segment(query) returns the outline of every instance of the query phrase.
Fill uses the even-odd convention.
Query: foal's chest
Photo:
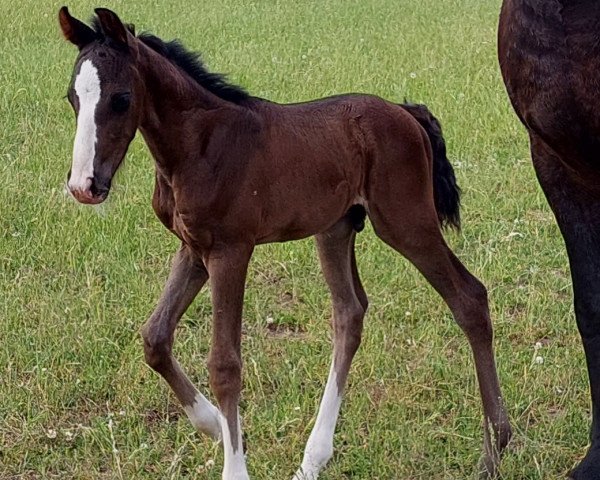
[[[181,241],[188,245],[201,249],[209,248],[212,237],[210,231],[199,227],[191,216],[182,211],[178,206],[173,189],[167,179],[157,173],[152,205],[156,214],[165,227],[178,237]]]
[[[190,238],[184,221],[178,211],[174,193],[169,181],[159,173],[157,173],[152,205],[156,214],[165,227],[186,243],[189,243]]]

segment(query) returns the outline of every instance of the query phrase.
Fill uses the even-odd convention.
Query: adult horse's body
[[[533,163],[540,183],[553,210],[565,241],[570,262],[574,293],[575,312],[587,359],[593,407],[592,411],[591,446],[584,459],[571,475],[576,480],[600,479],[600,27],[600,2],[592,0],[504,0],[499,27],[499,59],[507,90],[517,114],[529,132]]]
[[[147,362],[170,384],[196,428],[224,441],[224,479],[248,479],[238,416],[238,401],[241,388],[240,328],[247,263],[256,244],[290,240],[315,235],[323,271],[332,295],[334,315],[334,355],[327,387],[296,479],[314,479],[332,454],[334,429],[351,360],[359,345],[367,298],[359,279],[354,254],[354,239],[367,213],[378,236],[413,262],[447,302],[473,349],[485,415],[483,476],[493,475],[510,432],[495,369],[486,291],[450,251],[441,235],[440,222],[458,226],[459,193],[437,122],[424,106],[399,106],[373,96],[347,95],[296,105],[280,105],[252,97],[205,70],[200,61],[175,42],[166,43],[150,35],[134,36],[110,10],[98,9],[95,30],[72,17],[64,6],[58,17],[65,37],[80,48],[68,97],[78,115],[73,164],[68,181],[69,190],[82,203],[99,203],[106,198],[113,177],[138,127],[156,161],[156,183],[153,206],[162,223],[182,240],[158,307],[142,329]],[[194,388],[172,355],[173,334],[180,317],[210,276],[214,319],[212,347],[208,362],[211,387],[219,405],[219,410]]]

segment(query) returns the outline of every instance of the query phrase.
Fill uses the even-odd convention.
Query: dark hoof
[[[600,446],[595,447],[591,447],[587,454],[578,466],[574,470],[570,472],[569,477],[572,480],[600,480]]]
[[[496,427],[495,439],[493,443],[493,447],[490,446],[490,440],[488,435],[484,444],[484,453],[479,463],[477,478],[480,480],[492,480],[498,478],[498,470],[503,452],[510,442],[512,435],[512,430],[508,420],[504,420],[501,425]]]

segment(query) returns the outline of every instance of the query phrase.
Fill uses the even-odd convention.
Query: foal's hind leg
[[[435,213],[424,204],[419,209],[415,204],[394,210],[403,213],[399,219],[388,210],[384,212],[372,205],[370,216],[377,235],[402,254],[414,264],[443,298],[451,310],[455,319],[466,335],[472,348],[484,411],[484,456],[482,461],[480,474],[482,478],[490,478],[496,475],[501,452],[507,444],[511,435],[510,425],[503,403],[494,359],[492,326],[489,315],[486,289],[474,276],[469,273],[447,246],[441,234]]]
[[[364,316],[367,306],[367,298],[358,277],[354,255],[354,242],[355,234],[349,219],[344,218],[326,232],[316,237],[318,250],[323,272],[332,295],[333,311],[334,347],[333,359],[328,379],[315,424],[307,443],[301,467],[295,475],[294,480],[314,480],[333,454],[333,437],[346,380],[353,357],[360,344]]]
[[[172,347],[174,339],[174,331],[179,320],[208,278],[207,272],[201,261],[193,257],[186,247],[182,246],[174,258],[170,274],[157,307],[142,329],[146,362],[167,381],[180,401],[194,426],[217,440],[221,437],[221,429],[218,410],[200,393],[195,388],[182,370],[179,364],[172,354]]]

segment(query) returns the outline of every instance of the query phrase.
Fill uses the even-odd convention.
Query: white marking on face
[[[331,368],[315,424],[311,433],[305,449],[303,460],[300,468],[293,477],[293,480],[316,480],[320,471],[322,470],[333,454],[333,438],[342,400],[342,394],[338,389],[336,372],[332,363]]]
[[[77,119],[77,128],[74,143],[72,168],[68,186],[71,191],[77,190],[84,191],[89,190],[93,176],[93,165],[95,154],[95,147],[97,139],[97,131],[95,119],[96,108],[101,96],[101,86],[97,69],[89,58],[82,63],[74,83],[74,89],[79,101],[79,111]]]
[[[191,422],[197,429],[207,434],[216,440],[221,440],[221,435],[220,414],[217,408],[200,393],[198,392],[195,397],[193,405],[185,405],[183,408]]]
[[[221,421],[224,452],[224,466],[222,476],[223,480],[250,480],[247,472],[246,463],[243,451],[241,428],[239,417],[237,414],[237,449],[233,449],[231,434],[229,430],[228,423],[225,417],[221,414]]]

